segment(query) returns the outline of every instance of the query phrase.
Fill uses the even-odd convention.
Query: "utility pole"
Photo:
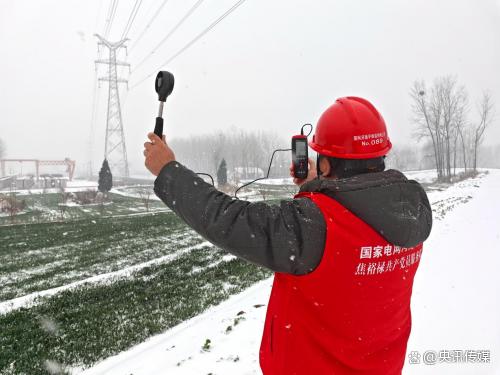
[[[128,39],[124,39],[117,42],[111,42],[96,33],[95,35],[99,40],[98,47],[103,46],[109,50],[109,59],[99,59],[95,60],[95,64],[104,64],[108,65],[108,75],[105,77],[99,77],[98,82],[105,81],[109,83],[106,129],[105,149],[104,156],[108,161],[110,168],[115,175],[125,177],[129,177],[129,171],[123,125],[118,87],[118,83],[126,83],[128,89],[128,80],[118,77],[117,72],[117,66],[128,66],[130,70],[130,64],[122,61],[117,60],[117,51],[121,48],[126,48],[125,44]]]

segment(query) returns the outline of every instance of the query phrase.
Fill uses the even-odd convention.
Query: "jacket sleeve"
[[[233,198],[219,191],[178,162],[174,161],[167,164],[161,171],[154,184],[154,190],[157,196],[184,221],[203,237],[217,246],[243,259],[268,268],[273,271],[299,275],[307,274],[316,268],[322,258],[326,235],[326,225],[321,211],[311,200],[304,198],[281,201],[279,206],[259,202],[253,203]]]

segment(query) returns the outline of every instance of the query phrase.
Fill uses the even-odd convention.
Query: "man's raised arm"
[[[321,212],[313,202],[306,198],[302,198],[281,202],[279,206],[259,202],[253,203],[236,199],[219,191],[199,177],[193,172],[174,160],[164,166],[156,179],[154,189],[157,196],[192,228],[205,238],[217,246],[237,256],[256,264],[264,266],[276,272],[284,272],[298,275],[310,272],[319,264],[323,251],[326,232],[326,226]]]

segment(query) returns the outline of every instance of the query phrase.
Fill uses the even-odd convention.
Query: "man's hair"
[[[331,167],[330,174],[325,177],[348,178],[360,174],[377,172],[381,172],[385,170],[385,157],[386,156],[368,159],[343,159],[321,155],[318,155],[318,169],[319,167],[319,161],[323,158],[328,159]]]

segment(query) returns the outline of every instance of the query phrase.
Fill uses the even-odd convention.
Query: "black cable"
[[[213,186],[215,186],[213,177],[210,174],[206,173],[194,172],[198,175],[206,176],[210,178]]]
[[[239,198],[237,196],[238,191],[245,187],[256,182],[256,181],[263,180],[269,178],[270,171],[272,166],[272,162],[275,154],[276,152],[280,152],[291,151],[291,149],[275,149],[273,153],[270,161],[266,177],[258,178],[241,186],[235,191],[234,196],[235,198]]]
[[[151,73],[133,85],[131,86],[131,90],[141,84],[154,75],[156,75],[158,70],[160,70],[164,66],[168,64],[184,52],[194,44],[213,28],[225,18],[235,10],[247,0],[240,0],[236,3],[228,10],[216,20],[194,38],[182,48],[163,63],[159,66]]]
[[[312,133],[313,129],[313,128],[312,124],[308,123],[307,123],[303,125],[302,124],[301,131],[301,135],[304,135],[304,127],[308,126],[310,127],[310,131],[309,132],[306,136],[307,137]]]

